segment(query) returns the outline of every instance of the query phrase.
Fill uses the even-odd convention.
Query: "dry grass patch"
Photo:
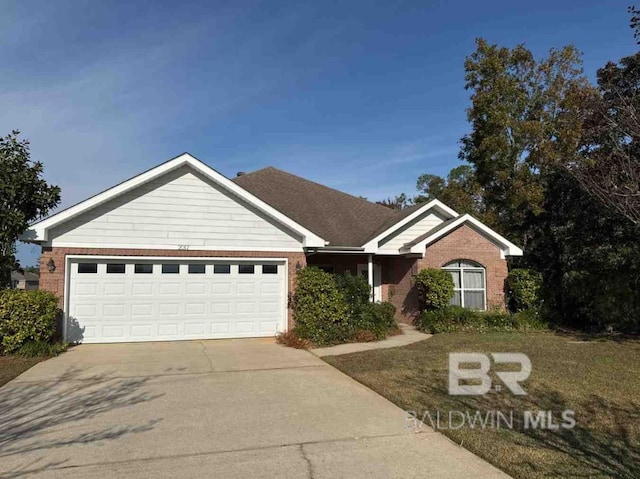
[[[44,359],[45,358],[31,358],[8,356],[0,356],[0,386],[5,384]]]
[[[499,411],[551,410],[558,419],[562,410],[575,410],[576,428],[554,432],[546,430],[526,429],[516,420],[513,429],[485,429],[464,427],[458,430],[441,430],[444,434],[516,478],[569,477],[600,477],[637,478],[640,474],[640,341],[585,340],[579,337],[541,333],[443,334],[406,347],[372,351],[323,358],[328,362],[392,401],[403,409],[434,414],[438,410],[444,417],[450,411]],[[449,352],[522,352],[531,358],[533,370],[531,377],[523,384],[528,396],[514,396],[505,388],[500,392],[493,391],[485,396],[449,396],[447,390]]]

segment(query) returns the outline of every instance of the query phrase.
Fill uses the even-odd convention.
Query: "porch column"
[[[368,283],[371,289],[371,294],[370,301],[373,302],[375,301],[374,283],[373,274],[373,255],[369,253],[368,258],[368,273],[367,277],[368,279]]]

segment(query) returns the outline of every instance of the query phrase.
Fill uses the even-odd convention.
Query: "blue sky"
[[[62,187],[62,207],[72,204],[187,150],[227,176],[270,165],[372,200],[415,190],[415,179],[422,173],[446,174],[457,163],[458,141],[468,130],[465,115],[469,94],[463,89],[463,60],[473,49],[476,36],[508,47],[523,42],[539,56],[550,48],[572,43],[584,54],[585,71],[592,79],[598,66],[636,51],[626,12],[627,1],[487,1],[459,2],[437,1],[299,1],[283,2],[207,1],[37,2],[23,1],[4,3],[0,23],[0,58],[4,67],[0,82],[0,135],[18,127],[32,143],[32,157],[45,163],[45,178]],[[39,248],[22,244],[18,256],[25,265],[35,262]]]

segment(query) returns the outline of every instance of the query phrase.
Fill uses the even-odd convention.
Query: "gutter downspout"
[[[374,288],[373,271],[373,255],[369,253],[368,258],[368,273],[367,277],[368,279],[368,283],[371,289],[371,295],[370,300],[371,302],[375,302],[375,292]]]

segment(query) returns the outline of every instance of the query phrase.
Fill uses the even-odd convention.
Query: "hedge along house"
[[[455,304],[484,310],[491,305],[504,306],[504,283],[507,273],[506,257],[523,254],[520,249],[470,215],[460,215],[437,200],[398,212],[273,168],[267,168],[229,179],[186,153],[32,225],[21,239],[42,245],[40,288],[58,294],[64,313],[64,333],[67,341],[116,342],[271,336],[294,326],[287,299],[294,291],[296,270],[311,264],[333,273],[349,272],[365,276],[372,287],[372,301],[390,301],[398,308],[397,320],[409,322],[418,312],[413,277],[423,267],[445,268],[452,273],[456,287]]]

